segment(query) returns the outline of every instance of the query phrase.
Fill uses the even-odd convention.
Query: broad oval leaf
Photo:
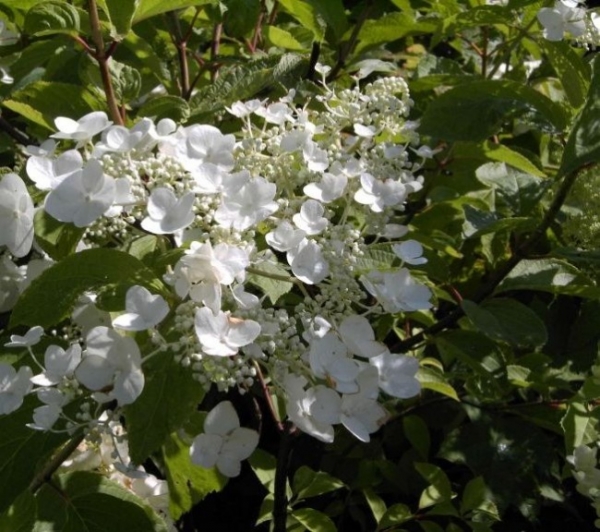
[[[50,35],[56,33],[68,33],[77,32],[80,28],[80,18],[77,9],[65,1],[50,0],[33,6],[26,14],[24,24],[24,32],[29,35],[36,36]]]

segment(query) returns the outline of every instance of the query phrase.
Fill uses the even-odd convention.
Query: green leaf
[[[90,112],[103,109],[104,105],[83,87],[71,84],[56,82],[37,81],[28,85],[24,88],[15,92],[11,93],[10,97],[2,102],[4,106],[29,120],[50,130],[55,131],[54,118],[61,116],[77,119]]]
[[[325,26],[324,20],[319,16],[320,14],[317,9],[315,3],[308,0],[279,0],[279,3],[284,9],[287,12],[299,22],[301,26],[312,32],[316,41],[323,41],[325,32],[324,26]]]
[[[456,359],[467,366],[481,376],[486,378],[491,376],[503,368],[504,364],[501,353],[496,343],[487,336],[478,332],[463,330],[446,331],[436,337],[435,342],[439,350],[445,365],[450,365]]]
[[[493,501],[482,476],[478,476],[467,483],[463,492],[460,507],[461,514],[466,514],[470,512],[480,513],[484,513],[496,520],[500,519],[497,507]]]
[[[466,315],[477,329],[492,338],[496,338],[517,346],[540,346],[546,343],[548,336],[544,323],[533,310],[513,299],[498,298],[485,301],[480,306],[468,300],[462,301],[462,307]]]
[[[120,40],[128,34],[131,28],[135,14],[142,0],[101,0],[101,2],[105,7],[111,23],[111,36],[115,39]]]
[[[344,34],[348,28],[348,22],[343,2],[342,0],[328,0],[325,2],[321,0],[307,0],[307,2],[315,8],[318,14],[332,31],[335,41],[331,44],[335,44],[342,40]]]
[[[422,134],[449,141],[482,141],[499,132],[507,120],[528,114],[549,131],[563,131],[567,124],[567,118],[563,109],[538,91],[522,84],[508,80],[480,80],[462,84],[445,92],[431,102],[424,113],[419,130]]]
[[[362,492],[372,512],[376,522],[378,525],[380,523],[387,510],[385,502],[372,488],[364,488]]]
[[[584,106],[577,117],[569,135],[558,174],[565,175],[587,164],[597,162],[600,157],[600,122],[598,118],[600,111],[600,57],[596,56],[592,65],[592,79]]]
[[[487,163],[477,167],[476,176],[478,180],[497,192],[500,197],[516,215],[527,216],[537,207],[543,194],[551,183],[550,180],[541,179],[529,171],[521,171],[514,169],[509,161],[494,163]]]
[[[422,492],[419,503],[419,510],[440,503],[449,501],[452,497],[452,491],[450,482],[442,469],[432,464],[426,463],[415,463],[415,468],[419,473],[430,485]]]
[[[261,4],[260,0],[221,0],[227,9],[225,16],[224,27],[229,37],[242,38],[250,34],[256,25],[261,11]]]
[[[184,122],[190,114],[190,108],[187,101],[180,97],[172,95],[163,95],[152,98],[143,104],[138,111],[139,116],[152,118],[157,122],[164,118],[169,118],[179,123]]]
[[[143,501],[125,488],[102,475],[89,472],[75,472],[57,476],[52,486],[45,484],[40,490],[36,498],[38,511],[38,518],[33,532],[97,532],[109,530],[113,532],[130,532],[134,530],[153,532],[167,532],[167,527],[163,520]]]
[[[135,402],[125,408],[125,418],[127,423],[130,455],[134,463],[140,464],[153,452],[160,448],[171,434],[179,430],[195,410],[205,394],[203,386],[194,379],[191,371],[174,360],[172,353],[164,353],[149,360],[144,366],[146,380],[142,394]]]
[[[590,74],[591,74],[589,66],[569,43],[562,41],[556,42],[543,39],[539,43],[542,50],[547,56],[551,64],[562,84],[566,95],[571,105],[575,108],[577,108],[583,105],[589,85]]]
[[[58,261],[75,252],[76,247],[85,231],[85,228],[79,228],[74,225],[60,222],[51,216],[47,214],[45,210],[40,209],[35,213],[34,222],[35,242],[53,259]]]
[[[367,19],[359,31],[358,40],[358,44],[355,51],[357,55],[365,49],[375,47],[385,43],[390,43],[411,34],[424,33],[435,31],[436,23],[429,21],[422,21],[416,22],[414,18],[411,14],[403,12],[393,12],[376,19]]]
[[[306,51],[306,47],[301,44],[291,33],[276,26],[267,25],[262,29],[265,37],[272,45],[286,50],[299,51]]]
[[[65,1],[49,0],[34,6],[26,13],[23,31],[27,34],[33,36],[41,36],[59,33],[76,33],[80,28],[80,18],[77,9]]]
[[[316,472],[306,466],[301,466],[295,473],[292,485],[293,492],[297,500],[300,500],[316,496],[346,487],[342,481],[322,471]]]
[[[130,255],[121,251],[97,248],[82,251],[66,258],[45,271],[35,279],[19,299],[10,319],[10,327],[21,325],[49,327],[58,323],[68,317],[79,296],[85,291],[105,289],[120,283],[144,286],[154,293],[169,295],[161,280],[141,262]]]
[[[404,434],[414,448],[418,452],[421,459],[427,460],[428,458],[430,447],[430,438],[429,431],[427,426],[421,417],[415,415],[411,415],[403,418],[403,424]]]
[[[254,472],[262,484],[270,493],[274,493],[274,485],[276,470],[276,461],[275,457],[258,447],[253,453],[248,460]]]
[[[336,527],[332,520],[325,514],[311,508],[301,508],[303,509],[298,509],[291,512],[290,516],[302,525],[310,532],[336,532]]]
[[[423,366],[419,369],[417,377],[423,388],[428,389],[449,397],[459,402],[459,399],[455,389],[449,384],[443,373],[435,368]]]
[[[567,408],[567,411],[561,421],[561,425],[564,431],[565,437],[565,444],[567,453],[572,454],[574,449],[580,445],[584,445],[596,442],[599,438],[598,424],[600,420],[600,409],[596,408],[591,408],[583,402],[571,402]]]
[[[249,272],[247,277],[247,281],[262,290],[264,294],[268,296],[274,305],[278,299],[290,291],[293,287],[293,282],[284,280],[290,278],[289,274],[285,268],[278,264],[265,261],[253,267]]]
[[[564,261],[556,259],[538,259],[534,260],[524,260],[519,263],[500,284],[495,293],[500,293],[515,290],[534,290],[548,292],[556,294],[574,295],[594,299],[600,298],[600,289],[595,285],[575,267]]]
[[[502,144],[495,144],[488,141],[483,144],[483,152],[488,159],[509,165],[515,169],[525,173],[525,174],[540,177],[545,177],[544,171],[522,154]]]
[[[36,505],[34,497],[29,490],[25,490],[5,512],[0,515],[0,530],[14,532],[30,532],[34,526],[36,514]]]
[[[40,403],[34,396],[30,395],[25,398],[24,404],[16,411],[8,415],[0,416],[0,466],[0,512],[4,511],[29,484],[33,479],[40,459],[46,456],[63,443],[69,439],[69,435],[65,433],[56,433],[35,431],[24,425],[32,422],[33,410]]]
[[[403,504],[397,503],[390,506],[382,517],[379,523],[378,530],[384,529],[389,527],[393,527],[413,519],[413,515],[409,507]]]
[[[163,458],[166,469],[166,473],[169,489],[169,509],[172,519],[177,520],[210,493],[221,491],[228,481],[215,468],[209,469],[195,465],[190,461],[189,446],[185,444],[177,434],[173,433],[167,439],[162,449]]]
[[[193,6],[198,7],[206,5],[218,5],[219,0],[139,0],[139,5],[135,13],[133,20],[134,24],[147,18],[171,11],[188,8]]]

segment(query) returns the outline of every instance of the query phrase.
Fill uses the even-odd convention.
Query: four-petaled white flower
[[[361,204],[368,205],[373,212],[382,212],[384,208],[397,205],[405,201],[407,195],[410,190],[402,182],[391,179],[383,181],[379,180],[368,173],[363,173],[360,178],[361,184],[361,188],[354,194],[354,200]]]
[[[329,222],[323,215],[324,213],[324,207],[320,202],[313,199],[309,199],[302,204],[300,212],[294,215],[293,218],[294,224],[308,235],[316,235],[320,233],[328,226]]]
[[[395,313],[401,311],[407,311],[426,310],[432,307],[430,300],[432,293],[428,287],[415,281],[406,268],[402,268],[394,272],[386,272],[372,271],[367,274],[360,277],[361,281],[369,292],[376,297],[386,311],[386,312]]]
[[[411,398],[420,393],[421,387],[420,383],[416,377],[419,367],[419,363],[417,359],[412,356],[392,354],[389,352],[370,358],[369,362],[377,368],[379,377],[379,386],[384,392],[391,396],[403,399]]]
[[[66,178],[46,196],[44,209],[53,217],[62,222],[70,222],[79,227],[87,227],[104,214],[110,209],[115,198],[115,179],[104,174],[100,162],[92,158],[81,171],[77,171]]]
[[[46,431],[51,429],[61,415],[63,406],[68,402],[68,397],[64,395],[61,391],[55,388],[42,388],[37,391],[38,399],[45,404],[34,409],[33,414],[33,422],[26,425],[35,430]]]
[[[141,331],[149,329],[155,326],[163,320],[167,315],[169,311],[169,307],[163,297],[158,294],[152,295],[149,290],[142,286],[136,285],[129,288],[126,294],[126,301],[125,306],[127,312],[113,319],[113,327],[120,329],[131,331]]]
[[[133,403],[142,392],[144,385],[144,375],[141,368],[141,357],[139,347],[133,338],[121,336],[115,331],[106,327],[100,326],[92,329],[85,338],[86,348],[82,360],[75,371],[75,376],[78,381],[89,389],[96,392],[95,396],[101,403],[116,399],[119,405],[125,405]]]
[[[141,221],[142,228],[151,233],[156,234],[171,234],[181,230],[192,224],[194,220],[194,216],[193,207],[195,196],[193,192],[188,192],[180,198],[177,198],[173,191],[165,187],[160,187],[153,190],[148,201],[147,209],[149,215]]]
[[[44,191],[53,189],[61,183],[64,179],[82,169],[83,165],[83,159],[79,151],[75,150],[67,150],[54,159],[46,156],[31,156],[28,160],[26,166],[27,173],[38,189]]]
[[[412,265],[419,265],[427,263],[427,259],[423,257],[423,248],[421,244],[414,240],[407,240],[407,241],[394,245],[392,248],[395,254],[405,263]]]
[[[345,344],[339,340],[334,333],[329,332],[322,338],[316,338],[311,342],[309,354],[309,362],[313,373],[315,377],[327,380],[337,391],[345,393],[353,393],[358,392],[359,388],[356,379],[360,371],[358,364],[348,355],[348,350]]]
[[[257,338],[261,331],[261,326],[258,322],[251,320],[245,320],[231,316],[229,312],[220,311],[215,315],[208,307],[203,307],[196,310],[195,321],[195,331],[204,353],[215,356],[231,356],[236,354],[241,347],[251,344]]]
[[[216,467],[224,475],[228,477],[237,477],[241,470],[241,462],[249,457],[258,445],[259,437],[258,433],[254,430],[240,426],[239,418],[231,402],[223,401],[209,412],[204,422],[204,432],[195,438],[190,449],[191,462],[205,468],[211,468]]]
[[[544,29],[543,34],[546,39],[550,41],[558,41],[562,40],[565,33],[569,33],[574,37],[580,37],[585,33],[586,27],[585,18],[586,14],[586,10],[579,7],[580,3],[570,0],[557,0],[552,8],[543,8],[538,12],[537,17]]]
[[[32,388],[32,384],[30,380],[32,376],[32,370],[27,366],[20,367],[18,371],[11,365],[0,362],[0,415],[10,414],[18,409],[23,404],[24,396],[30,392]]]
[[[47,347],[44,357],[44,363],[45,371],[41,374],[35,376],[31,378],[31,383],[41,386],[50,386],[55,385],[61,382],[63,378],[73,376],[75,370],[81,360],[82,351],[80,344],[74,343],[66,350],[57,345],[51,345]]]
[[[64,117],[59,117],[54,120],[58,132],[52,135],[51,138],[62,139],[68,139],[77,141],[77,147],[80,147],[99,133],[109,127],[112,123],[104,112],[99,111],[88,114],[76,121],[72,119]]]
[[[222,201],[215,214],[215,220],[224,227],[232,227],[239,231],[243,231],[255,225],[277,211],[278,206],[274,199],[276,192],[276,185],[268,182],[262,177],[249,178],[245,184],[236,190],[230,189],[223,194]]]
[[[309,197],[324,203],[329,203],[343,196],[345,190],[348,182],[347,176],[343,174],[324,173],[319,183],[310,183],[304,187],[304,193]]]
[[[323,256],[321,249],[318,244],[308,239],[303,239],[296,249],[288,251],[286,255],[287,260],[291,267],[294,276],[306,284],[317,284],[324,280],[329,274],[329,265]]]
[[[34,208],[32,200],[22,179],[14,173],[10,173],[3,176],[0,182],[0,245],[6,245],[10,252],[17,257],[23,257],[28,254],[32,246],[34,234],[33,225]]]

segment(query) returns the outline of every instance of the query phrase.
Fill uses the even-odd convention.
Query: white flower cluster
[[[417,358],[391,352],[377,340],[368,317],[431,309],[432,291],[408,269],[426,262],[421,244],[413,240],[397,241],[409,231],[396,221],[409,195],[423,187],[418,172],[433,150],[418,146],[417,124],[406,120],[412,104],[405,81],[392,77],[338,92],[326,86],[311,106],[296,106],[293,91],[275,103],[256,100],[236,103],[228,110],[243,123],[239,135],[224,134],[214,125],[179,127],[169,119],[155,123],[146,117],[131,128],[112,125],[103,112],[93,112],[77,120],[56,118],[57,133],[39,148],[28,147],[27,177],[41,199],[36,207],[24,180],[16,174],[5,175],[0,182],[0,244],[22,262],[35,249],[34,212],[40,208],[56,220],[86,230],[77,250],[102,246],[125,248],[143,235],[165,235],[182,251],[163,278],[174,293],[167,299],[135,284],[126,293],[125,312],[115,317],[96,309],[93,294],[86,294],[71,318],[81,336],[67,346],[48,346],[40,375],[25,367],[0,366],[0,412],[9,413],[20,406],[26,393],[35,392],[43,404],[35,410],[33,428],[52,431],[63,417],[67,428],[95,422],[92,413],[103,409],[88,401],[74,422],[64,414],[65,406],[83,394],[101,405],[115,400],[117,407],[135,402],[144,389],[143,363],[153,356],[170,356],[189,369],[202,385],[247,391],[258,377],[286,400],[288,417],[302,430],[326,442],[334,441],[334,425],[342,424],[361,441],[367,441],[388,415],[379,402],[381,397],[410,398],[420,393]],[[194,442],[191,459],[207,467],[217,466],[225,475],[234,476],[259,439],[241,427],[232,406],[224,403],[209,414],[202,437]],[[15,278],[10,293],[0,299],[5,310],[15,303],[25,276],[32,278],[41,268],[24,273],[5,255],[3,269]],[[368,257],[371,243],[383,248],[392,259],[376,267],[361,265],[361,258]],[[156,349],[142,354],[134,336],[120,332],[147,331]],[[37,327],[28,333],[36,338],[14,339],[13,345],[31,350],[44,331]],[[279,305],[271,299],[266,283],[294,292]]]
[[[574,449],[573,455],[566,457],[574,468],[573,475],[577,481],[577,491],[592,500],[592,504],[599,518],[594,523],[596,528],[600,528],[600,470],[597,457],[597,448],[592,448],[586,445],[580,445]]]

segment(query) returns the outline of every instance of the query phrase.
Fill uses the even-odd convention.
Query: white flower
[[[338,331],[342,340],[352,354],[365,358],[370,358],[387,351],[385,345],[375,340],[375,335],[372,327],[366,317],[356,315],[352,315],[345,318],[338,327]]]
[[[38,399],[45,404],[34,409],[33,414],[33,423],[27,424],[28,427],[35,430],[46,431],[51,429],[62,413],[62,407],[68,402],[68,398],[60,391],[54,388],[44,388],[37,391]]]
[[[323,217],[324,211],[323,205],[319,202],[313,199],[309,199],[302,204],[300,211],[300,213],[295,214],[293,217],[294,224],[308,235],[316,235],[322,232],[326,228],[329,223],[327,219]]]
[[[541,8],[537,15],[538,20],[542,25],[544,29],[543,35],[547,40],[554,41],[559,41],[563,39],[564,33],[569,33],[574,37],[579,37],[583,35],[586,29],[585,18],[586,10],[578,7],[578,3],[570,2],[563,2],[557,0],[553,8]]]
[[[412,278],[409,271],[405,268],[401,268],[399,271],[391,272],[384,272],[372,271],[367,274],[360,277],[360,279],[369,293],[376,297],[386,311],[386,312],[395,313],[401,311],[408,311],[425,310],[432,307],[430,300],[432,294],[428,287],[419,283]]]
[[[218,244],[213,248],[210,242],[204,243],[192,242],[189,249],[176,265],[174,275],[176,293],[183,298],[189,294],[194,301],[203,303],[215,313],[220,310],[222,293],[221,285],[230,285],[236,280],[243,281],[245,277],[245,269],[250,263],[248,254],[244,249],[224,243]]]
[[[356,379],[360,370],[358,364],[349,357],[347,347],[339,340],[335,334],[330,332],[326,334],[323,338],[316,338],[311,342],[309,354],[309,361],[312,372],[318,378],[325,379],[334,386],[337,391],[345,393],[352,393],[357,392],[359,388]]]
[[[151,233],[156,234],[171,234],[181,230],[192,224],[194,220],[194,216],[193,207],[195,196],[193,192],[189,192],[180,198],[176,197],[173,191],[165,187],[159,187],[152,190],[147,206],[148,216],[142,220],[141,224],[142,228]]]
[[[220,130],[213,126],[196,124],[179,130],[172,136],[162,141],[159,150],[171,156],[180,162],[186,170],[192,172],[204,164],[209,163],[225,171],[230,171],[234,165],[233,151],[235,144],[235,139],[233,135],[223,135]]]
[[[231,402],[223,401],[209,412],[204,422],[204,432],[195,438],[190,449],[191,462],[205,468],[216,467],[225,476],[234,477],[239,475],[241,468],[241,462],[250,456],[257,446],[259,441],[259,435],[255,430],[240,427],[239,419]]]
[[[340,420],[347,430],[362,442],[370,442],[370,434],[376,432],[387,417],[387,412],[377,401],[364,395],[362,392],[351,394],[345,394],[342,396]]]
[[[368,173],[362,173],[360,179],[362,188],[355,193],[354,198],[360,204],[368,205],[373,212],[382,212],[385,207],[394,206],[404,202],[409,191],[403,183],[392,179],[388,179],[384,181],[380,181]]]
[[[322,386],[318,386],[305,390],[304,386],[308,383],[305,377],[287,374],[284,379],[284,388],[287,396],[286,411],[289,418],[300,430],[326,443],[331,443],[334,439],[334,432],[333,425],[340,422],[341,410],[341,398],[335,390]]]
[[[31,391],[32,385],[30,379],[32,376],[32,370],[27,366],[21,366],[17,372],[13,366],[5,363],[0,363],[0,415],[10,414],[15,411],[22,405],[25,395]]]
[[[290,108],[284,103],[280,102],[270,103],[267,107],[260,106],[256,108],[255,113],[264,118],[266,122],[281,126],[288,120],[292,120],[292,114]]]
[[[303,157],[307,165],[309,170],[316,172],[322,172],[326,170],[329,165],[329,158],[326,150],[319,148],[315,142],[308,140],[303,147]]]
[[[360,137],[367,138],[371,138],[376,135],[377,132],[374,127],[370,126],[366,126],[359,123],[355,123],[353,127],[354,127],[354,132]]]
[[[379,377],[379,387],[386,393],[391,396],[403,399],[409,398],[419,394],[421,389],[421,385],[415,377],[419,368],[419,363],[417,359],[409,356],[392,354],[388,352],[377,356],[370,359],[369,362],[377,368]]]
[[[423,248],[421,244],[414,240],[407,240],[407,241],[394,245],[392,248],[395,254],[405,263],[413,265],[420,265],[426,263],[427,259],[422,256],[423,252]]]
[[[108,119],[106,113],[100,111],[90,113],[84,116],[77,121],[64,117],[59,117],[54,120],[58,133],[51,135],[52,138],[63,139],[69,139],[77,141],[77,147],[80,147],[88,141],[92,139],[95,135],[101,132],[112,124]]]
[[[34,326],[27,331],[24,336],[16,335],[10,335],[10,341],[4,345],[7,347],[30,347],[39,343],[40,339],[44,332],[43,328],[40,326]]]
[[[14,256],[22,257],[28,254],[32,246],[34,234],[33,229],[33,223],[34,209],[32,200],[22,179],[14,173],[10,173],[3,176],[0,182],[0,245],[5,245]]]
[[[296,249],[288,251],[286,255],[287,260],[291,267],[294,276],[306,284],[317,284],[324,280],[329,274],[329,266],[323,257],[321,249],[317,243],[307,239],[303,239]]]
[[[7,312],[13,308],[21,292],[21,286],[25,277],[24,268],[18,266],[5,255],[0,258],[0,313]]]
[[[232,317],[229,312],[219,311],[216,315],[207,307],[196,309],[195,322],[195,331],[204,353],[215,356],[230,356],[236,354],[240,348],[252,343],[260,335],[261,327],[259,322]]]
[[[132,151],[134,149],[141,150],[148,150],[155,146],[158,141],[158,137],[155,126],[153,121],[148,118],[143,118],[130,129],[123,126],[113,126],[104,131],[102,135],[102,141],[96,143],[93,153],[93,157],[99,158],[106,153],[111,152],[124,153]]]
[[[46,197],[44,208],[51,216],[62,222],[70,222],[79,227],[87,227],[110,209],[115,197],[115,180],[111,177],[105,175],[100,162],[92,158],[83,169],[67,177],[54,189]]]
[[[100,326],[92,329],[86,337],[86,349],[82,360],[75,372],[75,376],[79,382],[92,391],[103,391],[96,394],[96,398],[102,402],[116,399],[119,405],[125,405],[133,403],[142,392],[144,385],[144,375],[141,369],[141,357],[139,348],[133,338],[120,336],[115,330]],[[110,389],[106,394],[105,389]]]
[[[276,229],[266,234],[265,239],[270,246],[278,251],[285,252],[296,248],[306,235],[304,231],[299,229],[295,229],[288,221],[284,220],[278,225]]]
[[[81,361],[81,346],[76,343],[70,346],[66,351],[61,347],[56,345],[51,345],[47,347],[44,357],[44,361],[45,371],[41,374],[35,376],[31,378],[31,383],[41,386],[51,386],[60,383],[64,377],[71,377]]]
[[[153,295],[143,286],[136,285],[129,288],[126,294],[126,312],[113,320],[113,327],[120,329],[131,331],[141,331],[149,329],[155,326],[163,320],[167,315],[169,311],[168,305],[162,296],[157,294]]]
[[[240,189],[226,191],[222,198],[222,202],[215,213],[215,220],[224,227],[232,227],[239,231],[243,231],[255,225],[277,211],[278,206],[274,199],[276,192],[276,185],[268,182],[262,177],[250,178]]]
[[[39,190],[49,190],[53,189],[61,183],[64,179],[82,169],[83,165],[83,159],[79,151],[75,150],[67,150],[54,159],[44,156],[31,156],[28,160],[26,166],[27,174]]]
[[[324,203],[329,203],[343,196],[345,190],[347,185],[348,179],[344,174],[335,175],[331,173],[324,173],[319,183],[310,183],[304,187],[304,193],[309,197]]]
[[[226,110],[231,114],[239,118],[244,118],[264,107],[265,100],[254,99],[244,102],[238,101],[233,103],[231,107],[226,107]]]

